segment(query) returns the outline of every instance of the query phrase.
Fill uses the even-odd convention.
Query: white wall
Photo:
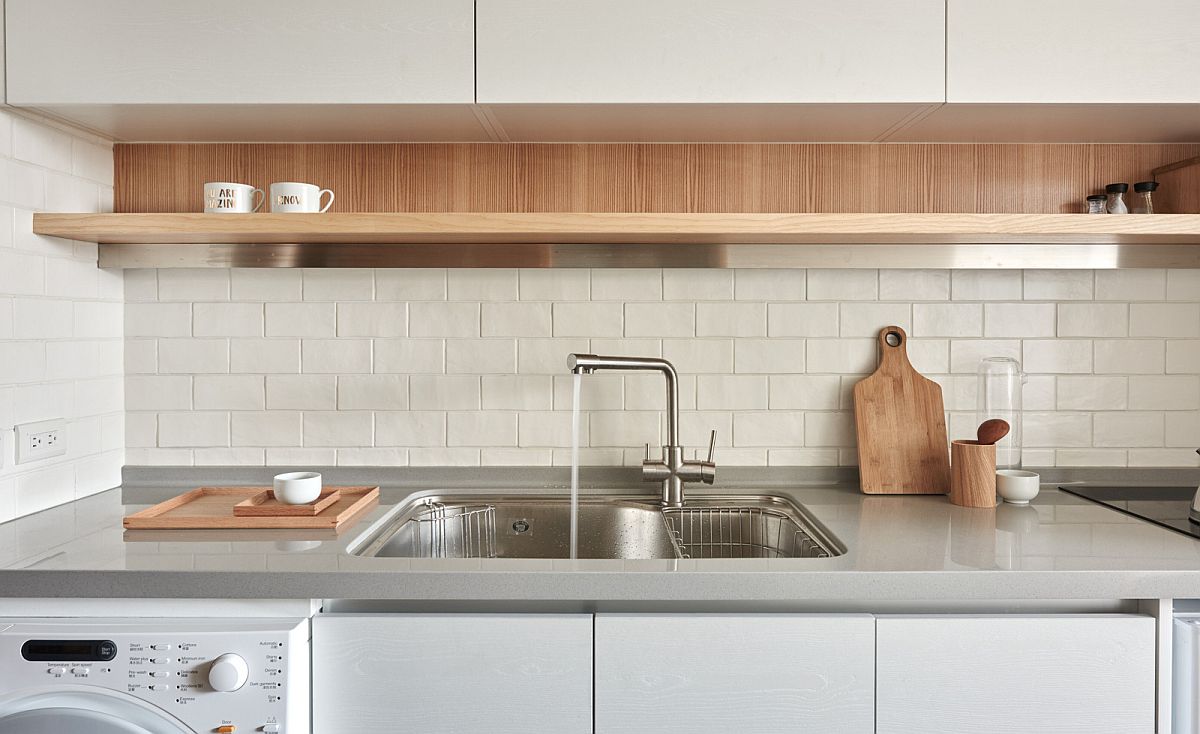
[[[239,270],[126,271],[127,442],[129,464],[560,465],[569,462],[570,379],[565,362],[569,351],[667,356],[681,371],[682,437],[688,447],[705,446],[709,427],[719,429],[717,461],[723,465],[851,465],[856,459],[850,390],[876,364],[874,333],[891,322],[909,328],[915,366],[943,384],[952,437],[973,435],[975,372],[980,356],[1017,355],[1032,375],[1026,388],[1027,465],[1195,466],[1200,439],[1200,271],[600,270]],[[663,393],[660,376],[607,374],[584,377],[585,464],[639,463],[645,442],[661,444]]]
[[[120,273],[98,270],[95,245],[32,235],[32,211],[112,211],[113,171],[111,143],[27,116],[0,110],[0,441],[0,522],[118,485],[124,457],[122,338],[123,279]],[[67,419],[68,455],[15,466],[15,425],[53,418]]]

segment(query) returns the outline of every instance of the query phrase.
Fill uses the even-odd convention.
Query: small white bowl
[[[997,492],[1004,501],[1016,505],[1026,505],[1040,493],[1040,475],[1034,472],[1019,470],[1002,469],[996,471],[996,478]]]
[[[307,504],[316,501],[322,492],[322,475],[314,472],[291,472],[275,475],[273,482],[274,496],[279,503],[292,505]]]

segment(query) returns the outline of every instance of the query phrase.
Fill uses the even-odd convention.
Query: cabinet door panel
[[[984,3],[977,0],[949,0],[947,6],[947,101],[953,103],[1200,103],[1200,43],[1196,42],[1200,21],[1200,4],[1193,0],[1161,0],[1145,6],[1132,6],[1124,0],[1090,0],[1086,2],[1049,2],[1045,0],[1008,0]]]
[[[477,7],[478,99],[481,103],[561,103],[938,102],[944,101],[944,0],[679,0],[604,0],[480,0]]]
[[[1111,615],[1057,616],[993,616],[879,617],[877,623],[877,731],[881,734],[957,734],[961,732],[1007,734],[1123,734],[1155,730],[1155,621],[1149,617]]]
[[[6,0],[9,103],[16,105],[106,104],[420,103],[469,103],[473,101],[473,3],[469,0],[209,0],[198,2],[144,0]]]
[[[378,615],[318,615],[313,622],[313,692],[314,732],[485,732],[503,734],[546,732],[581,734],[591,731],[592,671],[592,619],[591,615],[382,614]]]
[[[874,620],[870,615],[597,614],[595,626],[595,688],[596,734],[620,734],[625,732],[775,734],[815,731],[855,734],[873,732],[873,674]]]

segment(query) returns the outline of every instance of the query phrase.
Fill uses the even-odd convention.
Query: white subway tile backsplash
[[[1129,305],[1124,303],[1109,304],[1105,303],[1071,303],[1058,305],[1058,319],[1057,336],[1062,337],[1123,337],[1129,334]]]
[[[641,447],[648,442],[652,447],[663,445],[660,422],[662,411],[626,410],[624,411],[592,411],[588,414],[590,442],[592,446],[607,447]],[[569,432],[566,438],[569,442]]]
[[[28,298],[17,298],[12,301],[13,335],[15,339],[60,339],[73,337],[74,332],[74,305],[71,301],[43,298],[34,299]]]
[[[804,423],[805,431],[804,445],[814,447],[850,447],[856,445],[856,438],[853,412],[811,412],[806,414]]]
[[[553,377],[549,375],[482,375],[481,380],[481,401],[483,410],[549,410],[553,407],[554,391]]]
[[[410,392],[410,407],[414,410],[477,410],[481,408],[480,377],[476,375],[414,375],[409,378]]]
[[[735,271],[718,269],[700,269],[685,268],[662,270],[662,296],[664,300],[705,301],[731,300],[733,296]]]
[[[738,300],[763,301],[802,301],[806,299],[807,287],[807,271],[800,269],[739,269],[734,272],[735,283],[733,296]]]
[[[368,375],[342,375],[337,378],[337,409],[342,411],[351,410],[404,410],[408,408],[408,375],[370,374]]]
[[[445,344],[446,362],[446,372],[450,374],[504,374],[516,372],[516,341],[511,339],[448,339]]]
[[[781,409],[790,410],[833,410],[839,408],[841,389],[840,384],[841,378],[835,375],[783,375],[769,375],[769,408],[773,410]]]
[[[437,447],[446,445],[446,413],[439,411],[414,411],[400,412],[376,412],[375,417],[375,445],[380,446],[425,447]]]
[[[1125,411],[1118,413],[1098,413],[1093,418],[1094,432],[1093,445],[1097,447],[1145,447],[1162,446],[1164,441],[1164,417],[1162,413]]]
[[[264,412],[234,412],[230,414],[231,442],[234,447],[300,447],[302,443],[302,416],[300,412],[273,410]],[[268,462],[285,464],[294,462],[272,460],[268,451]]]
[[[645,270],[620,268],[622,269],[596,269],[591,271],[591,301],[641,301],[662,299],[663,272],[657,269]]]
[[[532,302],[500,302],[481,304],[481,328],[483,337],[552,337],[551,304]]]
[[[1094,344],[1095,373],[1100,374],[1162,374],[1165,370],[1165,344],[1163,340],[1097,340]]]
[[[950,299],[951,270],[920,270],[916,269],[888,270],[879,270],[879,296],[880,300],[897,301],[943,301]]]
[[[192,376],[146,375],[128,375],[125,379],[125,406],[127,410],[163,411],[168,410],[185,410],[192,407]]]
[[[806,363],[808,373],[866,374],[874,371],[878,363],[878,354],[877,339],[811,339],[806,342]]]
[[[1167,340],[1166,345],[1166,373],[1200,374],[1200,340]]]
[[[1113,269],[1095,271],[1095,298],[1099,301],[1163,301],[1166,296],[1166,271],[1157,269]]]
[[[697,407],[702,410],[747,410],[766,409],[768,405],[768,379],[766,375],[699,375],[697,379]]]
[[[230,358],[229,341],[225,339],[168,338],[159,340],[158,349],[159,371],[166,374],[226,373],[230,371]]]
[[[1123,411],[1128,408],[1128,378],[1124,376],[1080,376],[1060,376],[1057,381],[1057,396],[1056,409],[1066,411],[1109,410]]]
[[[375,281],[376,299],[380,301],[432,301],[445,300],[447,296],[447,271],[443,269],[387,269],[376,271]]]
[[[368,301],[374,299],[374,270],[333,268],[331,269],[304,269],[302,276],[302,289],[304,301]]]
[[[1130,307],[1130,336],[1135,337],[1155,336],[1160,337],[1200,337],[1200,303],[1132,303]]]
[[[333,337],[336,333],[336,305],[332,303],[284,303],[265,303],[265,334],[269,337]]]
[[[946,340],[932,339],[926,339],[917,341],[909,340],[907,346],[907,351],[910,362],[917,371],[927,374],[945,373],[950,371],[949,362],[949,356],[950,342]]]
[[[1023,274],[1023,296],[1025,300],[1053,301],[1084,300],[1092,299],[1094,292],[1094,272],[1089,270],[1026,270]]]
[[[809,269],[807,277],[807,300],[816,301],[826,300],[843,301],[875,300],[878,296],[879,271],[864,269]]]
[[[734,340],[734,373],[801,373],[805,371],[806,340],[800,339],[756,339],[747,338]]]
[[[1056,330],[1056,310],[1054,304],[1026,304],[987,303],[984,309],[984,336],[991,338],[1020,337],[1054,337]]]
[[[301,342],[297,339],[235,339],[229,339],[230,372],[256,374],[299,373],[300,369]]]
[[[166,269],[157,271],[159,301],[183,301],[183,302],[228,300],[230,292],[230,270],[217,269]]]
[[[340,410],[337,411],[304,412],[302,421],[303,443],[304,447],[357,447],[373,445],[374,415],[369,411],[356,411]]]
[[[489,411],[456,411],[447,413],[447,429],[446,434],[448,446],[473,446],[480,447],[517,446],[517,413],[512,411],[487,410]]]
[[[910,336],[915,337],[941,336],[946,337],[978,337],[983,335],[983,308],[980,304],[958,303],[917,303],[912,306],[913,314]]]
[[[696,335],[703,337],[752,337],[767,336],[767,306],[763,303],[706,303],[702,302],[695,305]]]
[[[1021,341],[1016,340],[955,340],[951,342],[950,361],[951,372],[958,373],[976,373],[981,360],[988,357],[1008,357],[1020,360]]]
[[[1165,437],[1164,446],[1169,447],[1185,447],[1193,451],[1200,446],[1200,412],[1194,411],[1187,412],[1170,412],[1165,414]]]
[[[522,447],[570,447],[572,438],[571,412],[560,411],[523,411],[518,414],[518,445]],[[588,413],[581,414],[580,433],[581,446],[590,444]]]
[[[617,372],[603,371],[582,378],[580,385],[580,398],[581,410],[620,410],[624,408],[625,380],[635,376]],[[570,374],[553,375],[553,409],[558,410],[572,410],[574,376]],[[642,407],[634,404],[629,407]]]
[[[575,301],[588,300],[590,296],[590,271],[585,269],[521,269],[519,273],[519,298],[523,301]]]
[[[372,342],[368,339],[303,339],[301,345],[302,371],[307,374],[353,374],[370,373],[372,364]]]
[[[671,362],[681,374],[716,373],[729,373],[734,371],[734,340],[727,338],[697,338],[695,339],[664,339],[661,343],[661,356]],[[638,351],[629,353],[635,356],[658,356],[656,352]]]
[[[618,337],[624,335],[624,309],[621,303],[591,303],[555,302],[552,308],[553,332],[555,337]]]
[[[1200,269],[1173,269],[1166,272],[1166,298],[1170,301],[1194,301],[1200,297]]]
[[[1023,368],[1028,373],[1046,373],[1056,374],[1091,373],[1093,362],[1093,346],[1091,341],[1074,339],[1038,339],[1025,341],[1023,345]]]
[[[445,373],[445,341],[440,339],[376,339],[373,346],[374,372],[379,373]]]
[[[495,269],[481,270],[449,269],[447,273],[447,297],[453,301],[513,301],[517,299],[518,291],[518,271],[513,269]]]
[[[441,302],[414,302],[409,304],[409,335],[416,337],[478,337],[480,333],[480,307],[479,303]]]
[[[406,466],[409,461],[409,455],[407,449],[382,447],[361,447],[357,448],[342,448],[337,450],[337,466]]]
[[[573,338],[543,339],[535,338],[533,339],[519,339],[517,343],[518,357],[518,369],[519,373],[558,374],[565,372],[567,368],[567,355],[571,353],[589,353],[591,343],[585,338]]]
[[[201,337],[218,336],[241,337],[254,337],[263,336],[264,308],[262,303],[197,303],[192,305],[193,321],[193,336]]]
[[[258,375],[198,375],[193,378],[193,407],[197,410],[265,410],[265,378]]]
[[[1019,301],[1022,296],[1023,285],[1021,271],[1005,270],[957,270],[952,272],[952,281],[951,294],[953,300],[980,301]]]
[[[624,307],[624,337],[677,337],[697,335],[696,314],[697,305],[690,303],[675,303],[627,303]],[[706,325],[716,329],[721,328],[719,323]],[[721,335],[719,334],[705,333],[700,335]],[[719,305],[717,304],[698,304],[702,305]]]
[[[836,337],[839,333],[838,303],[770,303],[768,307],[768,335],[772,337]]]
[[[337,337],[393,337],[406,336],[408,329],[408,313],[406,303],[339,303],[337,307]]]
[[[187,447],[228,446],[230,439],[230,415],[224,412],[187,412],[185,413],[160,413],[158,419],[158,435],[159,447]]]
[[[1068,412],[1052,413],[1026,412],[1023,418],[1024,446],[1033,448],[1042,447],[1086,447],[1092,445],[1092,415],[1085,413],[1072,413]]]
[[[231,285],[231,299],[235,301],[266,302],[293,302],[302,300],[303,271],[298,269],[278,269],[238,268],[230,271]],[[151,273],[156,271],[143,271]]]
[[[1200,410],[1200,376],[1192,375],[1137,375],[1129,377],[1129,409],[1161,411]]]
[[[840,307],[840,337],[875,337],[884,326],[899,326],[907,332],[912,332],[912,305],[908,303],[843,303]]]
[[[733,418],[733,445],[737,447],[796,447],[805,445],[804,425],[806,413],[798,411],[777,410],[779,411],[735,412]]]
[[[338,376],[332,375],[267,374],[265,378],[265,405],[267,410],[337,410],[337,390]]]

